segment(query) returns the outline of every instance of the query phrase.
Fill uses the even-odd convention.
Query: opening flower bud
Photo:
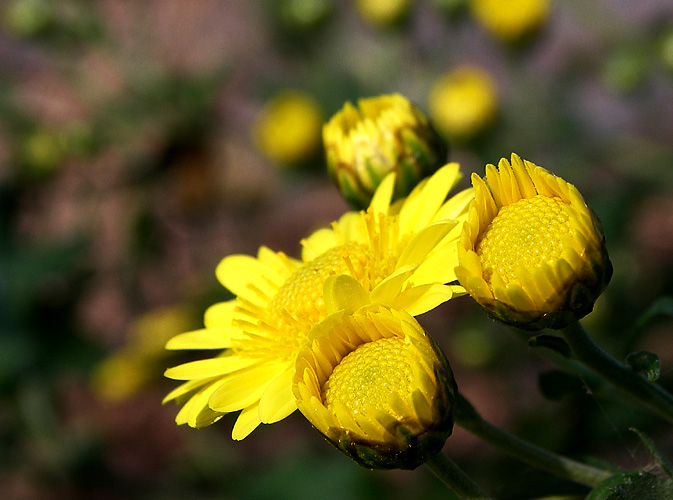
[[[498,170],[492,165],[487,165],[485,180],[474,174],[472,179],[475,195],[458,247],[459,265],[455,271],[461,284],[472,297],[495,319],[528,330],[548,328],[559,329],[591,312],[595,301],[607,285],[612,275],[612,266],[609,260],[600,223],[575,187],[545,170],[513,154],[511,164],[505,159],[501,159]]]
[[[357,108],[349,102],[323,126],[323,135],[328,171],[346,201],[355,209],[367,208],[376,188],[385,176],[391,172],[397,172],[394,199],[406,196],[423,179],[433,173],[444,164],[447,156],[446,145],[430,124],[426,116],[406,98],[397,93],[359,100]]]
[[[312,340],[300,351],[296,361],[293,389],[299,410],[333,445],[364,467],[383,469],[413,469],[441,450],[453,427],[452,409],[456,390],[451,370],[443,353],[412,316],[402,311],[396,311],[377,305],[369,305],[350,315],[343,311],[332,314],[312,331]]]

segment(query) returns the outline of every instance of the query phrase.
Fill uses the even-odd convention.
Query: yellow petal
[[[258,361],[236,356],[226,356],[194,361],[186,363],[167,369],[164,375],[168,378],[179,380],[188,380],[201,379],[225,375],[240,370],[249,366]]]
[[[222,349],[232,347],[231,340],[232,333],[240,333],[240,329],[233,328],[221,328],[201,329],[176,335],[167,342],[166,347],[167,350],[184,350],[195,349],[193,350]]]
[[[436,220],[445,219],[459,219],[467,214],[469,205],[474,199],[475,194],[474,189],[470,187],[458,193],[450,198],[438,211],[436,215]]]
[[[324,301],[328,312],[333,312],[343,310],[349,314],[369,303],[369,297],[358,281],[352,277],[347,275],[338,275],[336,276],[330,276],[323,285]]]
[[[185,382],[181,384],[164,397],[161,404],[164,404],[170,401],[175,400],[179,402],[182,397],[189,394],[197,391],[198,389],[212,381],[214,379],[201,379],[197,380],[192,380]]]
[[[391,201],[395,183],[395,177],[394,172],[386,176],[380,183],[375,192],[370,203],[370,207],[375,214],[380,213],[387,214]]]
[[[426,181],[419,189],[415,189],[409,196],[400,211],[400,234],[418,231],[433,220],[437,212],[446,199],[450,189],[457,183],[460,178],[458,163],[451,163],[441,168]]]
[[[261,263],[258,259],[247,255],[233,255],[224,258],[216,268],[216,275],[221,284],[231,291],[234,295],[241,297],[255,304],[265,306],[285,280],[286,276],[278,274],[278,270]],[[254,283],[254,288],[250,286]]]
[[[211,305],[206,311],[204,315],[204,324],[206,328],[216,328],[220,327],[227,328],[232,326],[232,322],[236,315],[235,310],[239,305],[238,300],[229,300],[231,301],[221,302]]]
[[[434,283],[413,287],[401,293],[396,297],[391,306],[397,309],[404,310],[413,316],[419,315],[429,311],[441,304],[449,300],[453,297],[453,291],[452,287],[446,285]]]
[[[413,281],[415,285],[435,282],[440,283],[448,283],[456,280],[455,268],[458,263],[458,258],[456,249],[458,233],[454,236],[450,233],[438,246],[419,266],[414,273]]]
[[[248,369],[236,372],[225,378],[212,395],[209,400],[209,405],[213,410],[225,413],[240,410],[258,401],[269,383],[280,373],[285,369],[285,363],[266,363],[259,364]]]
[[[259,417],[258,404],[256,403],[241,411],[234,425],[232,432],[232,439],[237,440],[241,440],[248,436],[252,432],[262,423]]]
[[[361,212],[348,212],[342,216],[334,226],[335,230],[338,234],[340,243],[354,241],[363,243],[368,241],[368,231]]]
[[[417,232],[405,248],[400,256],[396,265],[397,269],[409,265],[419,265],[424,259],[449,232],[453,228],[457,225],[457,222],[452,220],[443,220],[431,224]]]
[[[180,418],[186,418],[186,422],[190,427],[199,428],[209,418],[214,418],[215,416],[210,412],[203,412],[208,406],[208,399],[213,392],[218,386],[218,382],[214,382],[211,384],[206,386],[194,395],[185,405],[183,409],[186,414]]]
[[[260,398],[259,407],[259,417],[262,423],[270,424],[282,420],[296,410],[296,402],[292,390],[292,385],[293,367],[288,365],[288,368],[276,377],[268,386]]]
[[[306,238],[301,241],[302,249],[302,260],[307,263],[321,255],[326,251],[342,244],[338,235],[333,229],[323,228],[316,231]]]
[[[373,303],[377,303],[391,306],[396,297],[398,296],[405,284],[416,268],[416,266],[406,266],[398,269],[378,284],[370,293],[370,299]]]

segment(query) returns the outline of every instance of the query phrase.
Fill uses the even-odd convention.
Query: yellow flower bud
[[[459,264],[456,274],[462,286],[493,318],[524,329],[561,328],[591,312],[595,301],[607,285],[612,275],[612,266],[609,260],[600,223],[575,187],[545,170],[513,154],[511,164],[503,158],[497,170],[494,165],[487,165],[485,180],[474,174],[472,178],[475,195],[458,247]]]
[[[315,100],[310,96],[298,91],[288,90],[278,94],[265,105],[259,114],[253,128],[253,135],[256,145],[263,154],[271,160],[283,166],[293,166],[301,164],[318,154],[320,147],[320,137],[323,118],[321,109]]]
[[[389,309],[377,304],[361,308],[351,315],[342,310],[331,315],[313,329],[310,342],[301,349],[296,360],[293,389],[299,410],[329,442],[364,467],[383,469],[413,469],[441,450],[453,427],[452,412],[456,389],[451,370],[445,357],[439,348],[409,313]]]
[[[385,1],[377,0],[357,0],[356,5],[363,19],[370,24],[377,27],[386,27],[395,25],[405,19],[410,9],[411,5],[410,0],[389,0]]]
[[[489,74],[480,68],[472,66],[461,66],[446,74],[436,81],[431,89],[428,100],[430,115],[437,129],[447,137],[459,141],[467,141],[486,129],[494,120],[498,106],[497,102],[495,84]]]
[[[444,164],[447,154],[446,146],[422,112],[404,97],[397,93],[359,100],[357,108],[349,102],[323,126],[323,137],[329,174],[338,186],[344,198],[356,209],[367,207],[376,188],[385,176],[392,171],[397,173],[394,195],[394,199],[408,195],[418,182],[431,174]]]
[[[549,14],[550,6],[550,0],[471,0],[471,10],[476,19],[490,32],[505,42],[510,43],[518,42],[538,29],[546,20]]]

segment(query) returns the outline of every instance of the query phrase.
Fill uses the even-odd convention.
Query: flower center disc
[[[404,399],[412,392],[412,372],[408,361],[404,340],[392,336],[363,344],[343,358],[335,368],[325,384],[323,391],[324,404],[328,409],[338,402],[344,405],[354,414],[363,414],[368,405],[376,409],[388,410],[387,402],[390,396],[395,393]]]
[[[282,323],[288,311],[293,317],[316,321],[326,314],[323,297],[323,285],[330,276],[337,274],[347,274],[357,279],[360,278],[369,260],[365,247],[356,243],[351,243],[333,248],[301,267],[283,284],[269,304],[269,312]]]
[[[502,208],[477,243],[476,252],[480,256],[485,280],[490,283],[493,273],[498,273],[506,285],[517,281],[515,270],[519,265],[531,270],[545,263],[552,264],[562,256],[563,247],[562,238],[570,232],[569,217],[563,209],[565,204],[560,198],[538,195],[532,198],[526,198]]]

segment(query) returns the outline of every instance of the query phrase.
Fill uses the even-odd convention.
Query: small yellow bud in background
[[[456,389],[452,373],[447,361],[440,349],[410,314],[376,305],[363,307],[350,316],[344,310],[333,314],[311,332],[312,340],[300,351],[296,361],[293,388],[299,410],[330,443],[364,467],[382,469],[414,469],[440,451],[453,428],[453,405]]]
[[[367,207],[378,185],[387,174],[393,172],[397,173],[393,199],[404,197],[423,179],[433,173],[444,164],[447,156],[446,146],[423,113],[408,100],[398,93],[359,100],[357,108],[349,102],[323,126],[323,139],[326,155],[328,171],[343,196],[355,210]]]
[[[492,317],[505,323],[525,329],[562,328],[591,312],[595,301],[607,285],[612,275],[612,266],[608,257],[603,232],[598,220],[575,187],[545,170],[513,154],[511,164],[503,158],[497,167],[488,164],[484,180],[475,173],[472,178],[475,195],[458,247],[459,265],[455,271],[462,286]]]
[[[405,19],[411,7],[411,0],[388,0],[384,1],[378,0],[357,0],[356,5],[360,14],[366,22],[377,27],[386,27],[395,25]]]
[[[93,370],[90,383],[94,392],[101,400],[119,402],[129,399],[150,385],[155,380],[161,380],[156,375],[160,370],[160,366],[167,356],[165,345],[168,339],[185,330],[194,327],[194,314],[188,306],[174,306],[150,311],[139,317],[129,331],[127,343],[122,347],[100,362]]]
[[[435,82],[430,91],[428,103],[431,118],[438,131],[450,139],[460,142],[469,140],[483,131],[492,123],[496,115],[498,105],[495,85],[490,75],[480,68],[473,66],[461,66],[446,74]]]
[[[293,166],[302,164],[315,156],[320,149],[321,131],[323,120],[323,115],[319,104],[310,95],[294,90],[286,90],[273,97],[261,110],[253,127],[253,137],[257,146],[262,153],[272,161],[285,166]]]
[[[548,18],[550,7],[550,0],[471,0],[471,10],[476,19],[491,33],[506,43],[515,43],[520,41],[537,30]]]

